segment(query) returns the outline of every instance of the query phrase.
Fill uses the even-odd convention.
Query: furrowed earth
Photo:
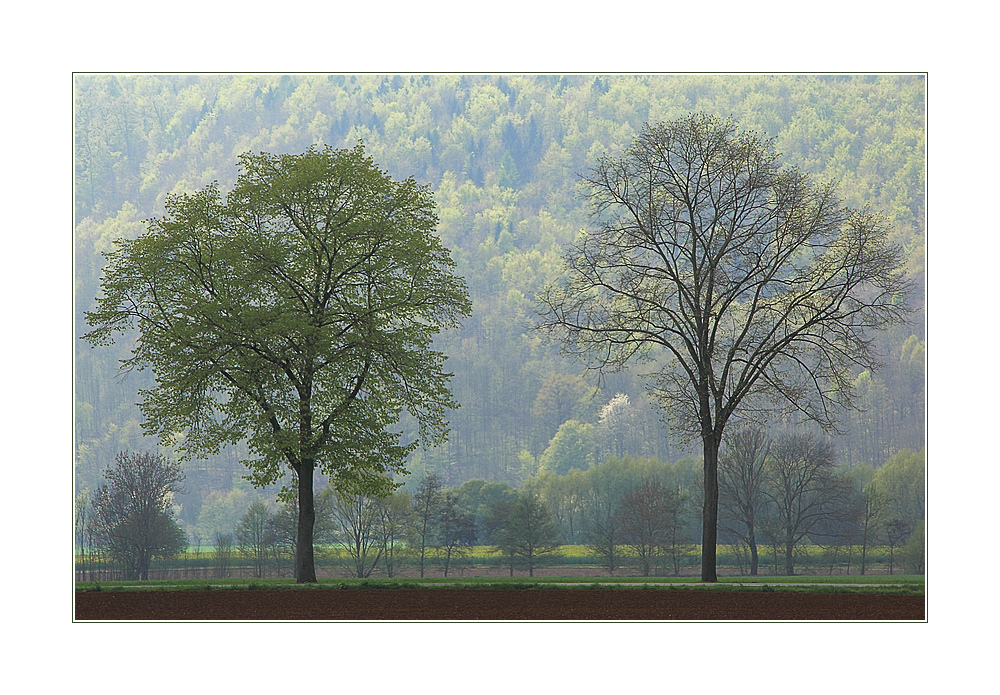
[[[762,590],[736,590],[716,588],[484,588],[406,588],[214,589],[122,591],[77,591],[75,595],[75,620],[80,621],[230,621],[376,621],[380,620],[451,621],[566,621],[583,620],[606,621],[713,621],[921,621],[925,619],[925,597],[920,595]]]

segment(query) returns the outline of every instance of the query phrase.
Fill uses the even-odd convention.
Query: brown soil
[[[850,621],[906,621],[926,619],[924,595],[911,595],[744,591],[708,589],[573,589],[539,588],[526,589],[448,588],[360,589],[300,589],[266,590],[232,589],[165,591],[119,591],[75,592],[75,620],[221,621],[228,620],[275,621],[367,621],[374,620],[473,621],[671,620]]]

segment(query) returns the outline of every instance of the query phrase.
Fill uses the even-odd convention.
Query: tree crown
[[[585,178],[595,228],[582,234],[566,253],[563,275],[540,295],[541,327],[560,340],[565,352],[589,359],[591,368],[614,372],[634,359],[657,360],[651,389],[688,434],[720,440],[724,426],[740,407],[743,414],[788,407],[832,430],[840,407],[852,404],[851,372],[879,364],[871,333],[904,320],[909,286],[902,273],[902,253],[889,243],[886,219],[868,210],[849,210],[837,199],[835,185],[816,183],[798,170],[782,167],[772,142],[749,132],[739,132],[733,120],[698,114],[668,123],[648,125],[621,157],[603,156]]]
[[[168,197],[165,216],[147,221],[148,231],[135,240],[121,240],[108,256],[98,307],[86,316],[93,330],[83,337],[98,346],[134,326],[140,333],[125,369],[152,367],[157,387],[142,393],[146,430],[176,445],[184,456],[210,453],[249,434],[253,483],[266,484],[281,477],[283,469],[313,460],[343,485],[385,488],[388,473],[400,470],[404,457],[420,442],[440,442],[445,435],[444,409],[458,407],[448,392],[444,355],[431,349],[432,337],[470,313],[470,304],[464,282],[453,274],[454,263],[434,232],[437,221],[431,191],[411,178],[397,183],[377,167],[360,144],[351,150],[311,149],[299,155],[243,154],[235,188],[224,198],[217,183],[195,193]],[[404,410],[413,416],[417,430],[403,443],[401,431],[390,432]]]

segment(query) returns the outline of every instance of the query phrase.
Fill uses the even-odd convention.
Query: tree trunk
[[[863,530],[861,563],[860,574],[864,576],[866,569],[867,549],[869,536],[868,527],[869,522],[867,518],[865,520],[865,526]]]
[[[315,463],[311,461],[303,460],[300,465],[298,473],[298,520],[296,544],[296,583],[317,583],[314,560],[314,550],[313,545],[315,514],[313,486],[313,482]]]
[[[752,524],[749,528],[748,539],[751,555],[750,576],[758,576],[758,563],[759,559],[757,546],[755,538],[755,532]]]
[[[719,494],[718,481],[718,458],[719,444],[713,435],[703,435],[704,466],[704,496],[702,536],[701,582],[717,582],[716,562],[717,558],[717,531]]]

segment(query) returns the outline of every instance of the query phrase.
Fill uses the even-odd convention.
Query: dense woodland
[[[583,471],[628,460],[669,473],[670,483],[697,497],[697,447],[679,437],[647,397],[640,369],[612,375],[600,382],[534,332],[535,291],[559,272],[563,248],[589,221],[578,178],[604,153],[617,153],[629,144],[644,122],[677,118],[695,110],[728,116],[773,138],[786,163],[825,180],[836,180],[847,205],[871,205],[889,218],[915,284],[912,319],[907,326],[878,336],[886,367],[854,377],[865,407],[843,422],[844,435],[827,437],[837,464],[867,480],[901,451],[922,452],[925,435],[924,243],[925,239],[925,80],[923,76],[526,76],[398,75],[138,76],[78,75],[74,80],[75,212],[75,337],[87,332],[82,316],[95,305],[104,253],[118,237],[134,238],[144,230],[144,219],[162,214],[165,195],[196,190],[217,180],[225,191],[235,181],[237,156],[244,152],[298,153],[317,143],[349,148],[359,141],[392,176],[430,184],[439,206],[439,233],[467,282],[475,307],[461,330],[441,335],[436,347],[448,355],[454,396],[462,407],[450,413],[451,435],[446,446],[413,454],[403,489],[413,494],[429,473],[456,490],[470,481],[488,481],[545,492],[561,480],[582,486]],[[130,350],[129,340],[101,350],[77,340],[75,363],[75,483],[78,494],[99,489],[102,473],[121,451],[165,451],[142,434],[136,394],[154,378],[146,372],[119,374],[118,363]],[[208,459],[184,463],[185,492],[174,496],[174,512],[191,541],[233,531],[255,500],[275,504],[275,490],[256,490],[246,481],[239,446]],[[583,527],[552,491],[545,496],[567,542],[583,542]],[[809,430],[804,423],[774,422],[774,433]]]

